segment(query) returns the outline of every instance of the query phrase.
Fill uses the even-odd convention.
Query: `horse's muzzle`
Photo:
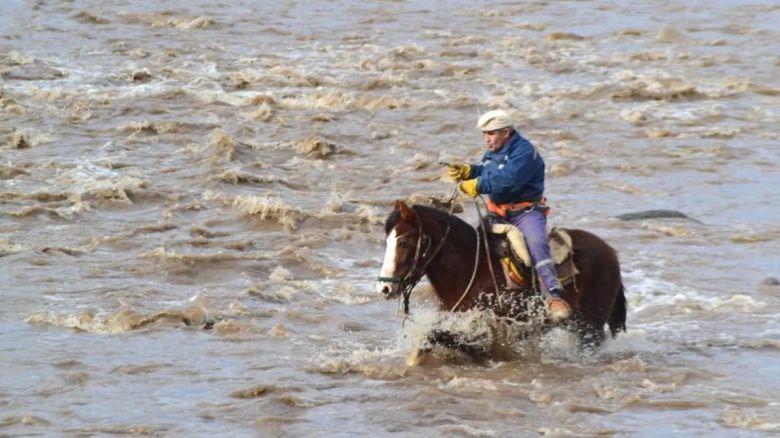
[[[395,284],[379,281],[381,282],[377,282],[377,292],[381,293],[386,299],[392,299],[397,297],[400,293],[400,289],[397,284]]]

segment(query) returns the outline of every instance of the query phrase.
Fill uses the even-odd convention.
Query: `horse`
[[[396,201],[394,209],[385,221],[386,251],[376,286],[378,292],[389,300],[404,295],[404,311],[408,313],[409,294],[423,276],[427,277],[440,303],[440,311],[463,312],[474,309],[491,311],[497,316],[527,323],[540,308],[546,309],[540,288],[533,282],[520,289],[508,288],[505,276],[495,274],[503,272],[495,252],[484,243],[486,235],[479,235],[484,223],[476,229],[450,212],[420,205],[408,206],[404,201]],[[577,334],[580,348],[597,349],[605,339],[604,325],[608,324],[613,338],[626,328],[626,300],[616,251],[599,237],[587,231],[576,229],[565,229],[571,237],[573,254],[572,260],[576,269],[573,280],[564,286],[562,297],[572,307],[573,315],[559,325]],[[473,354],[477,353],[458,343],[454,334],[434,330],[427,339],[433,344],[441,344]],[[545,331],[555,326],[546,316],[541,323]],[[528,269],[523,275],[533,279],[533,273]]]

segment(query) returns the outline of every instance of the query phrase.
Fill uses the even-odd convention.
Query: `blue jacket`
[[[513,133],[508,143],[497,152],[488,150],[482,158],[481,164],[471,164],[471,177],[478,177],[477,189],[479,193],[487,194],[495,204],[510,204],[533,199],[543,194],[544,186],[545,163],[532,144],[515,131]]]

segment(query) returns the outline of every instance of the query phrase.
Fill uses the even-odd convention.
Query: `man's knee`
[[[539,236],[534,233],[530,234],[523,234],[526,241],[526,243],[529,247],[538,248],[544,248],[547,240],[541,237],[543,236]]]

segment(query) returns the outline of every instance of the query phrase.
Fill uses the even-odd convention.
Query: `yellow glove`
[[[467,164],[456,163],[448,165],[447,174],[452,181],[457,182],[468,179],[471,173],[471,166]]]
[[[477,181],[479,181],[475,178],[473,179],[466,180],[460,183],[458,187],[463,193],[472,198],[476,198],[478,194],[477,187]]]

